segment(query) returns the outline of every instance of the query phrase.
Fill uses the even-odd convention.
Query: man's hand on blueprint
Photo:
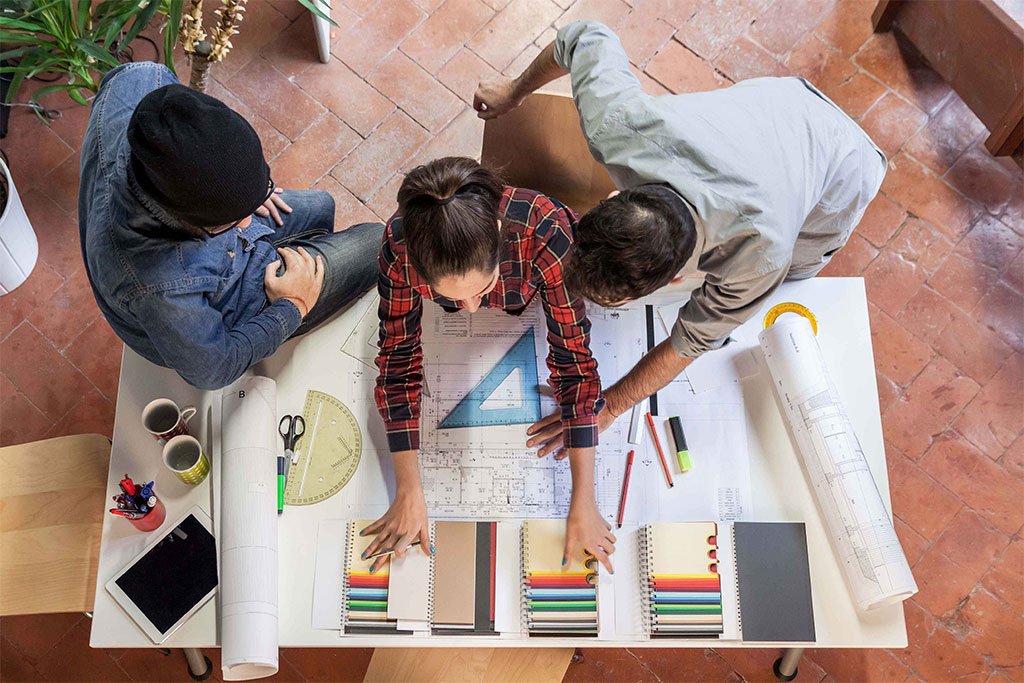
[[[530,426],[527,431],[528,438],[527,447],[540,447],[537,453],[537,457],[543,457],[554,452],[556,461],[568,458],[568,451],[563,448],[563,428],[559,409]],[[607,408],[598,414],[598,426],[599,432],[603,432],[614,423],[617,417]]]
[[[394,501],[384,515],[361,531],[361,535],[376,534],[376,539],[366,548],[365,557],[379,552],[394,551],[395,556],[400,558],[414,541],[420,541],[420,550],[428,555],[434,553],[430,543],[429,523],[426,504],[415,450],[392,454],[396,477],[396,492]],[[389,555],[377,558],[370,571],[377,572],[389,559]]]
[[[615,537],[608,522],[601,516],[592,492],[588,494],[581,493],[577,495],[575,490],[570,503],[566,527],[566,542],[563,560],[563,565],[568,564],[569,559],[584,551],[592,555],[602,563],[610,573],[615,573],[609,556],[614,552]]]

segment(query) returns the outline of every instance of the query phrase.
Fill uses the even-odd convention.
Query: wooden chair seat
[[[593,158],[580,127],[579,116],[572,98],[563,94],[536,93],[527,97],[520,107],[502,116],[485,122],[481,159],[483,163],[498,171],[508,184],[538,191],[559,200],[580,214],[590,210],[616,188],[604,167]]]
[[[0,616],[43,613],[87,612],[93,609],[103,515],[108,505],[106,489],[111,445],[107,438],[96,434],[60,437],[31,443],[0,448]]]

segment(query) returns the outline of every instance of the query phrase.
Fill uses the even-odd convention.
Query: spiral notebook
[[[741,522],[719,525],[713,522],[664,522],[641,527],[638,540],[643,621],[647,635],[652,638],[707,638],[738,639],[747,642],[814,642],[815,636],[808,559],[804,523]]]
[[[566,566],[562,565],[565,542],[565,520],[532,519],[524,521],[521,534],[522,594],[522,612],[523,630],[531,636],[598,636],[597,559],[585,554],[571,558]]]
[[[656,523],[642,527],[638,542],[640,562],[641,598],[650,637],[676,636],[699,637],[717,637],[724,632],[723,620],[722,581],[718,572],[717,539],[718,530],[715,522],[681,522],[677,523]]]
[[[409,549],[402,558],[392,557],[372,575],[369,571],[373,561],[361,559],[361,555],[372,542],[374,536],[360,536],[358,532],[373,520],[356,520],[348,524],[346,563],[344,571],[343,628],[346,633],[406,633],[431,630],[435,635],[495,635],[495,591],[496,525],[492,522],[436,522],[430,524],[430,544],[436,551],[428,556],[419,546]]]
[[[390,568],[389,562],[371,575],[370,570],[373,560],[365,560],[360,557],[371,543],[374,537],[370,535],[360,537],[359,532],[375,520],[354,520],[349,522],[346,538],[346,558],[343,576],[343,602],[342,625],[345,633],[369,634],[399,633],[397,620],[388,617]]]

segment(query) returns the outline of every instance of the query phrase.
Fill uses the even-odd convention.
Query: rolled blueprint
[[[776,391],[793,434],[833,547],[854,600],[860,610],[866,611],[905,600],[917,592],[917,585],[857,438],[831,378],[809,321],[796,315],[786,315],[758,335]]]
[[[244,377],[224,390],[222,424],[220,527],[219,531],[221,572],[221,634],[223,679],[227,681],[255,679],[273,675],[278,671],[278,578],[276,489],[276,383],[267,377]]]

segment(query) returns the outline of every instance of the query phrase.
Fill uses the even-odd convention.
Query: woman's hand
[[[430,544],[429,523],[422,486],[411,487],[399,488],[391,505],[384,515],[361,531],[359,535],[369,535],[376,534],[376,538],[367,548],[363,555],[364,559],[378,552],[393,550],[396,559],[404,556],[408,547],[416,540],[420,541],[419,549],[428,556],[434,552]],[[376,559],[371,567],[371,573],[377,572],[390,558],[385,555]],[[418,551],[414,547],[411,552]]]
[[[563,561],[563,565],[569,564],[569,559],[578,556],[581,550],[591,554],[603,564],[610,573],[615,573],[609,556],[614,552],[615,537],[611,530],[611,526],[601,515],[592,494],[577,496],[574,491],[567,518],[566,531],[566,540]]]

